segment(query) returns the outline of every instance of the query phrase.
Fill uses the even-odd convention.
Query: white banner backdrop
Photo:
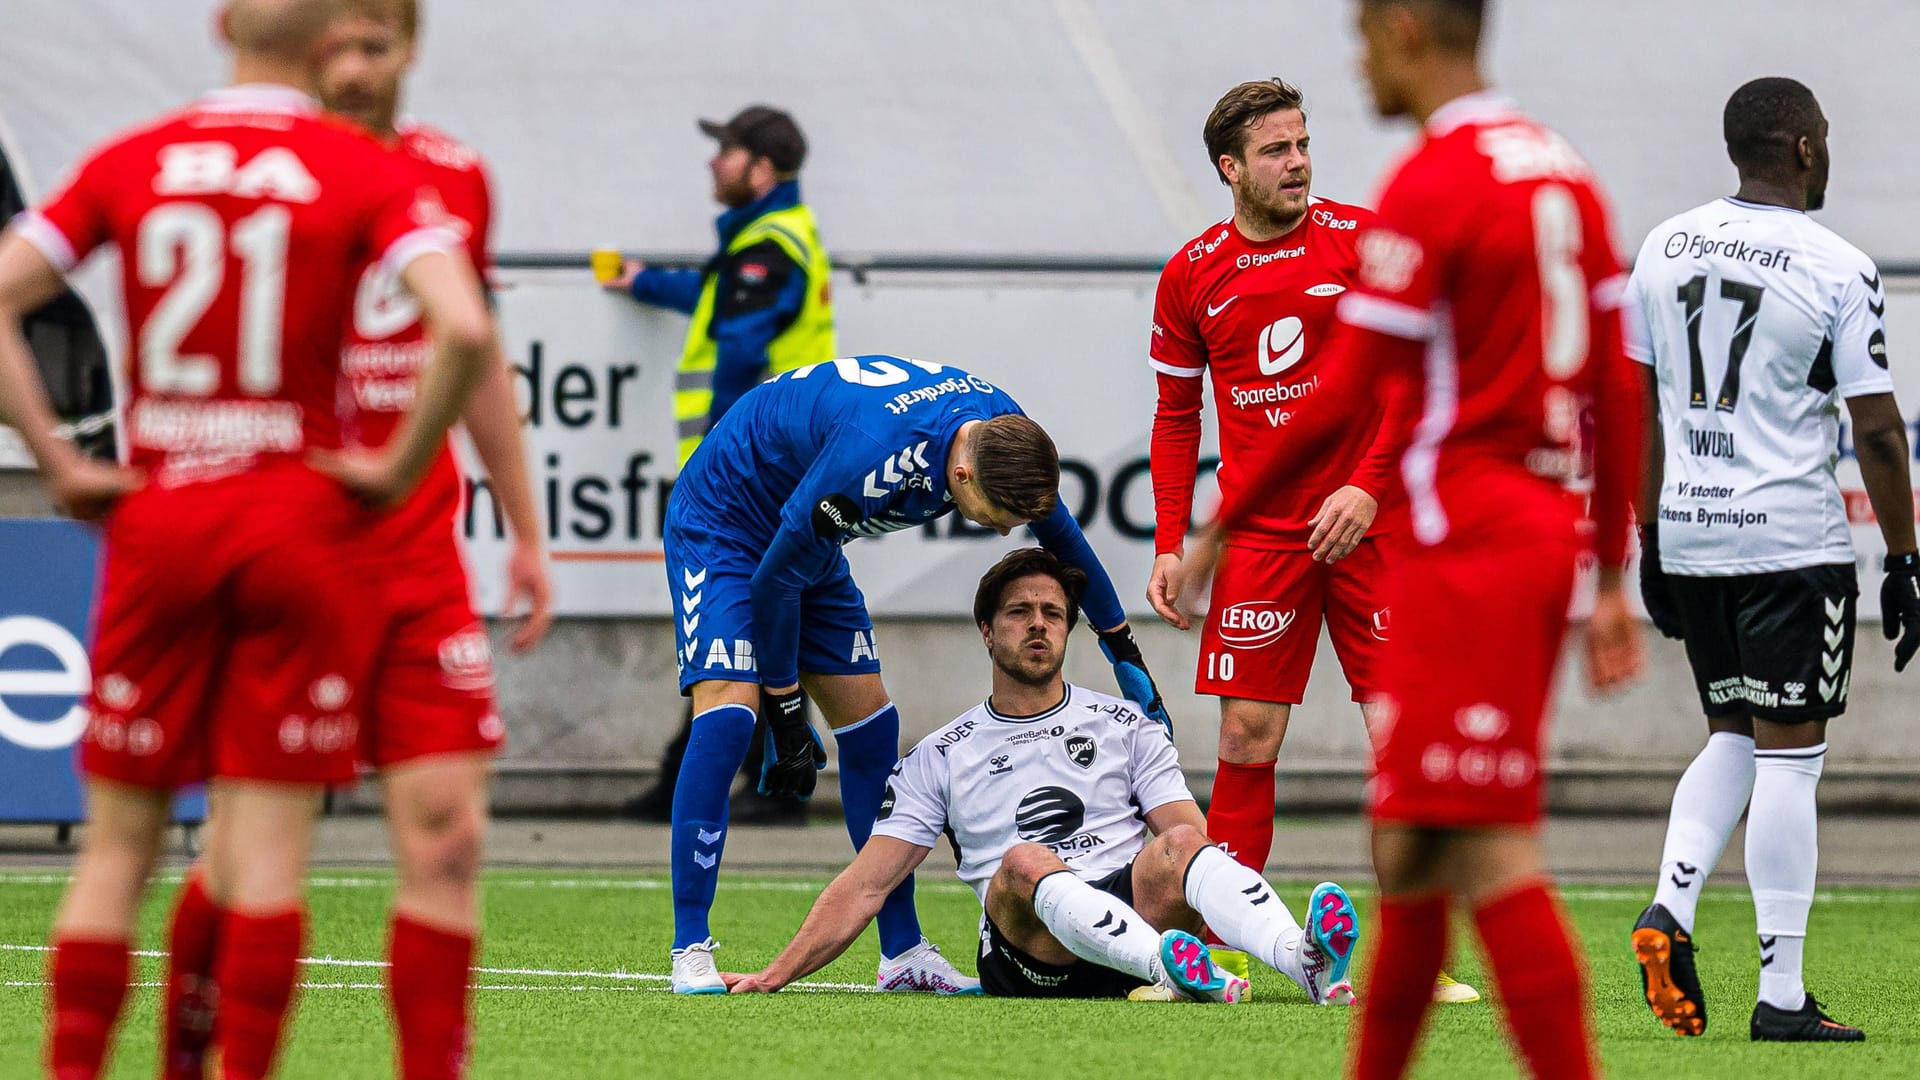
[[[1006,388],[1055,438],[1063,456],[1063,496],[1083,524],[1129,606],[1146,613],[1143,593],[1152,558],[1153,505],[1146,459],[1156,388],[1144,358],[1153,282],[1136,277],[1030,284],[967,278],[895,280],[882,285],[842,286],[835,295],[843,353],[892,352],[963,367]],[[662,568],[660,527],[674,466],[670,386],[685,322],[601,293],[582,275],[547,273],[509,277],[499,294],[501,324],[528,428],[534,483],[554,560],[559,610],[576,615],[668,614],[670,609]],[[855,542],[847,548],[859,582],[877,615],[950,615],[968,612],[978,575],[1003,551],[1032,540],[1022,530],[1003,540],[950,515],[931,527]],[[485,485],[470,481],[477,490],[459,526],[469,539],[478,600],[489,613],[499,606],[506,547]]]
[[[1140,277],[1004,278],[957,275],[934,278],[903,276],[837,291],[842,351],[897,353],[961,366],[1003,386],[1055,437],[1063,457],[1062,495],[1085,527],[1130,612],[1147,615],[1143,593],[1152,558],[1153,501],[1146,459],[1155,393],[1153,374],[1143,360],[1153,282]],[[685,322],[600,293],[582,274],[548,273],[510,277],[500,295],[501,317],[528,427],[534,481],[555,562],[560,611],[580,615],[666,615],[670,610],[660,562],[660,526],[673,467],[670,382]],[[1031,539],[983,535],[952,514],[932,527],[854,542],[846,550],[876,615],[928,616],[966,614],[978,576],[1001,552]],[[1854,519],[1862,586],[1861,615],[1877,618],[1882,545],[1844,429],[1839,477]],[[1904,344],[1920,340],[1920,283],[1891,282],[1887,317],[1900,396],[1910,415],[1920,415],[1920,384]],[[488,612],[498,608],[505,551],[483,488],[461,524],[470,539],[478,599]]]

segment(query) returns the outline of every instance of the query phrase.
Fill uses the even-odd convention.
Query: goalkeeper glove
[[[821,739],[806,718],[804,694],[797,688],[782,694],[769,693],[763,688],[761,692],[761,715],[765,722],[763,761],[757,788],[761,795],[777,798],[793,798],[803,802],[809,800],[817,782],[817,773],[825,767],[827,756]]]
[[[1884,636],[1890,641],[1899,639],[1895,649],[1895,671],[1902,672],[1920,648],[1920,555],[1910,553],[1902,555],[1887,555],[1882,563],[1886,574],[1881,588],[1882,626]]]
[[[1639,581],[1641,597],[1652,624],[1663,636],[1678,640],[1683,638],[1682,623],[1673,602],[1667,578],[1660,561],[1657,526],[1642,526],[1639,531],[1641,549],[1639,567]]]
[[[1129,628],[1124,624],[1116,629],[1097,633],[1101,649],[1112,664],[1117,682],[1124,696],[1140,705],[1148,717],[1162,724],[1170,736],[1174,727],[1159,691],[1146,667],[1142,654]]]

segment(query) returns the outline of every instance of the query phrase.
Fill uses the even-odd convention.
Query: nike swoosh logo
[[[1237,294],[1216,306],[1209,304],[1206,310],[1208,316],[1212,317],[1217,315],[1239,298]]]

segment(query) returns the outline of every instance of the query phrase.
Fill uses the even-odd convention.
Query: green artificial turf
[[[1290,982],[1255,965],[1256,1000],[1245,1006],[935,999],[826,990],[747,999],[675,997],[665,991],[671,902],[663,874],[500,871],[486,876],[487,933],[476,981],[475,1077],[836,1078],[945,1076],[1021,1080],[1044,1077],[1338,1077],[1346,1050],[1350,1012],[1309,1006]],[[1709,889],[1696,929],[1712,1024],[1705,1038],[1682,1041],[1656,1024],[1642,1003],[1625,940],[1644,898],[1640,889],[1575,886],[1567,904],[1591,957],[1597,1025],[1608,1075],[1618,1078],[1757,1078],[1821,1075],[1920,1076],[1920,891],[1847,888],[1823,893],[1813,912],[1808,982],[1834,1015],[1869,1032],[1865,1046],[1755,1046],[1746,1035],[1757,974],[1751,905],[1739,887]],[[312,963],[280,1075],[318,1078],[391,1076],[390,1041],[378,966]],[[0,1005],[0,1078],[37,1076],[43,1018],[44,940],[62,875],[0,872]],[[797,924],[822,881],[728,874],[713,920],[724,970],[752,970],[770,958]],[[382,956],[391,876],[381,871],[329,871],[315,876],[309,957],[372,962]],[[1491,1004],[1440,1007],[1414,1076],[1487,1078],[1516,1076]],[[950,878],[922,878],[918,903],[927,931],[965,971],[972,969],[978,907],[971,893]],[[110,1070],[112,1077],[153,1076],[156,989],[132,994]],[[871,931],[846,956],[809,981],[871,985],[877,953]],[[157,887],[143,926],[141,946],[157,949],[174,883]],[[1456,946],[1453,973],[1488,990],[1471,949]],[[146,957],[136,968],[142,982],[158,980],[161,961]],[[1298,909],[1309,889],[1298,883],[1282,890]],[[1369,897],[1356,889],[1364,927]]]

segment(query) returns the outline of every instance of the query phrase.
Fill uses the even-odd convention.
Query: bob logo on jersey
[[[1229,230],[1223,227],[1220,232],[1210,240],[1204,239],[1196,240],[1188,250],[1187,255],[1189,261],[1196,261],[1215,250],[1228,238]]]
[[[1070,760],[1077,766],[1084,770],[1090,768],[1096,757],[1096,745],[1094,739],[1085,735],[1077,734],[1065,740],[1064,747]]]
[[[1357,229],[1358,224],[1357,220],[1339,218],[1329,210],[1315,210],[1312,214],[1312,220],[1316,225],[1336,231],[1353,231]]]
[[[1282,637],[1295,621],[1296,613],[1294,609],[1281,609],[1278,603],[1270,601],[1253,601],[1233,605],[1222,612],[1219,629],[1221,642],[1233,648],[1250,649],[1263,647]]]
[[[1030,842],[1052,845],[1068,840],[1081,830],[1085,820],[1085,804],[1076,794],[1062,787],[1048,786],[1033,790],[1021,800],[1016,809],[1016,828],[1022,839]]]

